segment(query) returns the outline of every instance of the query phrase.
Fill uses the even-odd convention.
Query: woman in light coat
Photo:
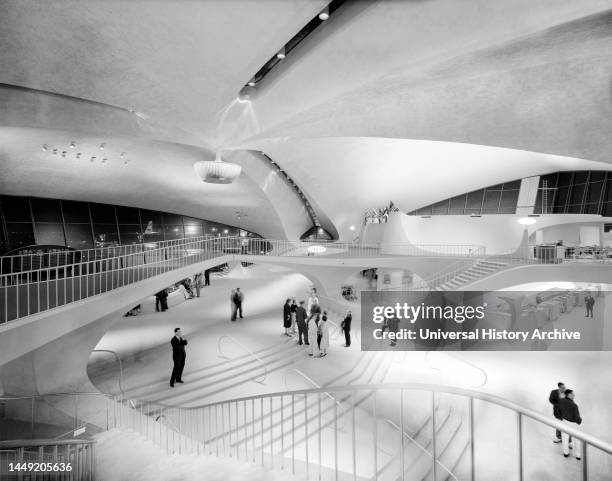
[[[318,327],[321,334],[320,351],[321,349],[320,357],[323,357],[327,355],[327,350],[329,347],[329,328],[327,320],[327,313],[328,312],[324,311]]]
[[[308,355],[310,356],[319,357],[319,349],[316,341],[317,339],[318,329],[317,322],[320,322],[318,316],[311,316],[308,321],[308,340],[309,338]]]

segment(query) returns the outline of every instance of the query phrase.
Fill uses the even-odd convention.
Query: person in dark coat
[[[580,415],[578,407],[574,402],[575,395],[571,389],[565,389],[565,397],[559,400],[559,407],[563,422],[574,423],[578,425],[582,424],[582,419]],[[570,436],[567,432],[562,432],[562,444],[564,457],[568,457],[571,444]],[[581,460],[581,440],[577,438],[574,438],[574,454],[577,460]]]
[[[553,416],[557,419],[562,420],[561,412],[559,406],[559,400],[565,396],[565,392],[566,388],[564,383],[560,382],[557,384],[558,388],[551,391],[549,397],[549,401],[553,407]],[[554,442],[559,444],[562,440],[561,431],[556,430]]]
[[[286,302],[283,307],[283,324],[285,331],[285,335],[290,336],[289,330],[291,327],[291,308],[290,299],[287,299]]]
[[[155,294],[156,302],[156,311],[159,312],[161,306],[161,311],[163,312],[167,310],[168,310],[168,304],[167,302],[168,294],[166,289],[164,289]]]
[[[296,323],[296,313],[298,306],[295,299],[292,299],[291,304],[290,312],[291,316],[291,334],[293,335],[297,334]]]
[[[307,320],[307,313],[304,307],[305,302],[302,300],[296,310],[296,321],[298,329],[298,344],[302,346],[302,338],[305,344],[309,346],[306,318]]]
[[[206,269],[204,272],[204,286],[210,286],[210,273],[209,269]]]
[[[187,340],[182,335],[180,328],[174,330],[175,334],[171,341],[174,365],[170,381],[170,387],[174,387],[175,382],[182,383],[182,373],[184,368],[186,356],[185,346],[187,345]]]
[[[586,316],[584,317],[589,317],[593,318],[593,309],[595,302],[595,300],[591,294],[590,293],[585,297],[584,302],[586,309]]]
[[[236,288],[234,292],[233,290],[232,300],[234,307],[232,319],[235,321],[237,313],[241,319],[243,318],[242,305],[244,297],[243,293],[241,292],[240,288]]]
[[[341,328],[344,332],[345,338],[345,347],[350,347],[351,343],[350,331],[351,327],[352,319],[352,314],[350,310],[348,310],[346,315],[344,319],[341,324]]]

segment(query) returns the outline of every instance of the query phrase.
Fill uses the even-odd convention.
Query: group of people
[[[203,272],[196,273],[192,278],[187,278],[175,284],[175,288],[182,289],[185,300],[193,299],[195,297],[200,297],[202,287],[210,286],[210,270],[206,270]],[[163,312],[168,310],[168,289],[163,289],[155,294],[156,304],[156,312]]]
[[[553,414],[555,418],[565,423],[574,423],[579,426],[582,422],[578,407],[574,401],[575,397],[573,390],[567,388],[563,382],[559,382],[556,389],[552,390],[549,396],[549,401],[553,407]],[[567,458],[570,454],[569,450],[573,449],[576,459],[581,460],[581,441],[577,439],[572,440],[572,436],[557,429],[555,433],[554,443],[562,443],[563,455]]]
[[[327,355],[330,345],[328,316],[327,311],[322,310],[318,298],[313,291],[308,301],[307,307],[304,307],[305,301],[301,300],[298,305],[295,299],[287,299],[283,307],[283,326],[285,331],[285,335],[289,336],[298,335],[297,345],[303,345],[304,344],[308,346],[308,355],[315,357],[323,357]],[[341,328],[344,332],[345,336],[345,347],[349,347],[351,343],[350,334],[352,315],[350,309],[341,324]]]
[[[201,290],[203,287],[210,286],[210,274],[209,270],[205,270],[204,273],[200,272],[195,274],[191,280],[191,278],[187,278],[183,280],[178,284],[184,288],[184,293],[185,299],[192,299],[195,297],[200,297]]]

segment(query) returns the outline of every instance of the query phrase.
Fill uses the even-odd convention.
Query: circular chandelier
[[[216,155],[215,161],[199,161],[194,164],[194,169],[203,182],[219,184],[227,184],[231,183],[239,177],[241,173],[241,166],[231,163],[222,161],[220,151],[218,151]]]

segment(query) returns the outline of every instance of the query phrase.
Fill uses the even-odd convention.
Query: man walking
[[[595,301],[595,300],[591,294],[590,293],[585,297],[584,301],[586,309],[586,316],[584,317],[589,317],[593,318],[593,309]]]
[[[558,388],[551,391],[549,397],[549,401],[553,407],[553,415],[556,419],[561,420],[563,419],[561,413],[559,405],[559,400],[565,397],[566,388],[564,383],[560,382],[557,384]],[[556,430],[556,435],[553,441],[554,443],[558,443],[562,442],[562,438],[561,431]]]
[[[303,344],[302,339],[303,338],[305,344],[309,346],[309,341],[308,336],[306,319],[307,317],[307,313],[304,307],[305,302],[303,300],[299,302],[299,306],[296,311],[296,321],[298,329],[298,344],[301,345]]]
[[[204,286],[210,286],[210,273],[209,269],[206,269],[204,272]]]
[[[175,382],[182,383],[182,373],[184,368],[186,356],[185,346],[187,345],[187,340],[182,335],[180,328],[176,328],[174,337],[171,340],[173,355],[173,359],[174,365],[170,381],[170,387],[174,387]]]
[[[565,397],[559,400],[559,406],[563,421],[580,425],[582,421],[578,407],[574,402],[575,395],[571,389],[567,389],[565,392]],[[571,446],[570,435],[565,432],[562,432],[562,444],[564,457],[569,457],[569,449]],[[574,454],[577,460],[581,460],[581,440],[577,438],[574,438]]]
[[[351,310],[348,310],[346,315],[344,319],[341,324],[341,327],[344,332],[345,338],[345,347],[350,347],[351,343],[350,331],[351,327],[352,319],[352,315]]]

